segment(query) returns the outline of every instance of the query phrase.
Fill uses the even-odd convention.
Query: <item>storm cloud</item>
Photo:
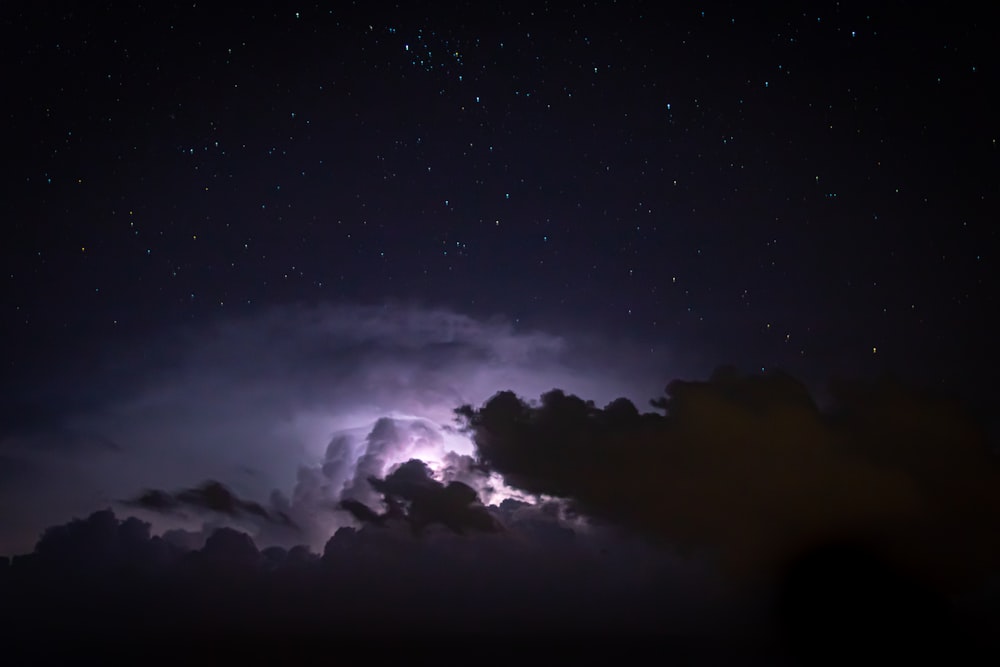
[[[216,481],[175,491],[146,490],[128,503],[160,517],[193,512],[200,522],[156,535],[151,523],[105,510],[46,530],[31,554],[0,565],[0,583],[15,602],[7,611],[9,627],[110,640],[100,609],[139,610],[113,615],[115,629],[130,628],[146,642],[171,637],[240,643],[250,636],[288,645],[301,637],[324,637],[343,645],[440,649],[441,642],[560,644],[582,652],[595,641],[629,642],[651,638],[673,658],[691,649],[699,660],[729,664],[735,655],[808,664],[838,663],[862,654],[883,659],[970,655],[987,647],[996,607],[989,579],[1000,569],[998,470],[985,433],[960,405],[930,391],[884,382],[834,382],[822,408],[805,385],[784,373],[748,374],[723,366],[706,380],[673,380],[645,412],[625,397],[600,404],[556,388],[531,401],[508,389],[495,393],[480,405],[454,408],[459,430],[414,416],[380,417],[367,428],[338,432],[317,461],[301,466],[291,497],[273,489],[267,503],[248,499]],[[462,433],[471,438],[469,455],[445,450]]]
[[[738,578],[779,572],[800,553],[830,542],[857,541],[938,585],[954,590],[982,581],[1000,568],[1000,471],[983,429],[959,405],[943,397],[890,382],[837,383],[831,388],[832,404],[821,410],[803,384],[783,373],[748,375],[723,367],[705,381],[673,381],[653,404],[661,412],[641,414],[629,400],[614,401],[604,407],[562,391],[548,392],[532,403],[511,392],[499,392],[477,410],[468,405],[458,410],[472,434],[482,465],[502,475],[507,484],[526,492],[566,498],[578,512],[632,529],[708,558]]]
[[[455,406],[482,402],[501,387],[533,396],[557,386],[609,400],[620,394],[642,398],[652,394],[671,370],[669,358],[648,359],[649,351],[577,335],[570,337],[530,330],[502,318],[478,318],[446,310],[399,304],[372,306],[289,306],[167,329],[158,336],[124,343],[91,363],[73,367],[19,397],[17,429],[0,434],[0,501],[21,509],[3,513],[0,553],[28,552],[42,529],[86,507],[94,509],[137,497],[145,489],[192,489],[206,480],[218,480],[235,495],[289,516],[317,550],[348,515],[327,510],[344,492],[363,503],[380,499],[365,480],[386,474],[386,466],[411,459],[438,460],[452,452],[466,456],[473,454],[469,438],[452,428]],[[193,515],[186,520],[159,512],[143,513],[158,528],[200,529]],[[260,531],[258,538],[288,545],[293,538],[273,525],[241,526]]]

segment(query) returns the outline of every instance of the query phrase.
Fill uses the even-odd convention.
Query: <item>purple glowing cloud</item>
[[[474,452],[470,440],[453,428],[453,409],[464,403],[480,404],[501,388],[534,397],[556,386],[603,402],[624,395],[642,403],[661,390],[669,369],[651,363],[636,350],[520,329],[501,319],[478,319],[449,311],[397,306],[323,306],[281,308],[183,331],[167,332],[158,340],[119,350],[106,366],[106,378],[72,377],[82,393],[89,385],[114,388],[94,405],[62,416],[61,433],[88,434],[75,442],[113,442],[115,449],[20,446],[8,438],[0,452],[13,453],[34,467],[30,488],[18,488],[17,497],[38,509],[19,518],[20,530],[4,537],[3,551],[29,550],[41,527],[136,494],[141,489],[187,489],[207,479],[222,480],[243,498],[271,502],[305,528],[309,544],[319,547],[348,516],[324,510],[344,494],[372,501],[365,477],[385,475],[389,468],[411,458],[425,459],[438,474],[475,476],[446,470],[446,459],[458,461]],[[500,481],[496,479],[476,485],[489,502],[506,497]],[[157,527],[176,526],[160,517],[148,517]],[[49,432],[32,435],[35,440],[55,437]]]

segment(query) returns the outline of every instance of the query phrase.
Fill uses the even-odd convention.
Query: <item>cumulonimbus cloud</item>
[[[11,532],[0,536],[0,553],[28,550],[44,526],[137,495],[143,489],[186,489],[208,479],[220,481],[236,495],[293,517],[317,549],[346,516],[332,516],[326,509],[349,486],[363,503],[378,500],[364,479],[410,458],[439,459],[450,451],[464,457],[473,453],[468,437],[452,429],[453,409],[462,403],[481,403],[501,387],[532,395],[557,387],[608,400],[623,393],[641,400],[663,383],[667,360],[651,364],[643,352],[622,343],[594,345],[592,340],[524,329],[503,318],[478,318],[447,310],[397,304],[373,306],[340,305],[286,306],[165,331],[158,337],[117,346],[96,375],[52,378],[60,399],[46,405],[45,429],[17,434],[17,443],[33,442],[51,432],[91,434],[86,442],[113,442],[117,447],[95,454],[62,437],[58,447],[22,446],[0,436],[0,454],[10,460],[6,467],[30,470],[31,478],[0,476],[0,499],[17,496],[22,511],[5,522]],[[394,430],[396,434],[379,439],[381,430]],[[87,398],[71,401],[73,390]],[[160,528],[164,518],[148,516]],[[369,466],[358,476],[359,461]]]

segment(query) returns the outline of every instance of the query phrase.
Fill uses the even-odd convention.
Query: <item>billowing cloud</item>
[[[397,518],[406,522],[411,526],[415,534],[419,534],[429,525],[440,524],[460,535],[470,531],[495,532],[502,528],[481,503],[476,491],[468,485],[459,481],[451,481],[446,484],[435,480],[428,465],[417,459],[412,459],[395,467],[384,479],[370,477],[368,481],[372,488],[382,495],[387,508],[386,513],[376,515],[364,505],[349,498],[340,504],[356,518],[368,523],[384,525],[387,520]]]
[[[0,435],[0,502],[19,508],[0,532],[0,554],[28,550],[42,528],[77,513],[136,496],[143,489],[184,489],[207,479],[220,480],[233,493],[290,516],[315,549],[350,516],[327,509],[344,495],[369,504],[379,500],[366,478],[385,476],[388,466],[413,458],[442,463],[449,450],[464,457],[474,453],[468,437],[452,428],[454,407],[484,401],[500,387],[533,396],[557,386],[606,400],[622,394],[642,398],[654,393],[667,373],[666,360],[651,364],[646,350],[523,329],[501,318],[476,318],[449,311],[399,305],[380,306],[290,306],[173,329],[156,338],[120,345],[109,356],[86,367],[100,371],[69,371],[31,395],[44,416],[21,420],[18,431]],[[258,537],[265,546],[271,540],[288,545],[285,533],[262,524]],[[154,512],[146,515],[158,529],[177,526]],[[27,469],[31,475],[3,476],[3,469]],[[488,500],[486,485],[463,478]]]
[[[746,375],[722,368],[707,381],[673,381],[654,405],[665,412],[642,414],[626,400],[602,407],[560,391],[547,392],[533,405],[509,391],[496,394],[479,409],[461,408],[483,463],[517,489],[569,499],[578,511],[712,557],[730,572],[746,575],[777,571],[798,553],[829,541],[860,540],[942,585],[961,586],[967,577],[982,577],[1000,566],[1000,473],[981,429],[949,401],[888,383],[837,385],[830,408],[820,409],[802,384],[781,373]]]

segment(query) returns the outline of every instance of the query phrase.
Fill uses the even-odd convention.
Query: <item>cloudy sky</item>
[[[243,547],[229,528],[249,535],[253,549],[307,547],[315,559],[357,561],[360,552],[393,553],[381,571],[409,572],[428,540],[457,562],[487,552],[512,573],[563,554],[614,554],[578,572],[620,602],[652,580],[687,601],[656,620],[718,603],[743,620],[790,580],[792,607],[804,604],[793,562],[803,553],[806,583],[832,559],[871,575],[869,556],[944,597],[986,591],[1000,552],[986,527],[997,514],[995,348],[986,322],[995,309],[997,132],[990,99],[998,78],[985,18],[974,11],[836,2],[753,11],[736,3],[596,3],[256,5],[226,12],[201,3],[85,7],[14,3],[0,10],[0,46],[9,70],[3,108],[8,130],[0,315],[0,554],[68,553],[118,530],[182,553],[233,554]],[[577,551],[559,552],[559,535],[573,535]],[[499,574],[483,594],[500,595]],[[634,609],[663,608],[645,597]]]
[[[456,429],[454,409],[466,403],[479,405],[502,387],[533,397],[559,386],[604,404],[621,395],[640,401],[660,393],[669,360],[665,354],[656,370],[647,364],[648,351],[623,343],[611,350],[537,331],[519,331],[503,319],[479,320],[449,311],[397,305],[375,307],[290,305],[202,327],[189,327],[111,351],[87,375],[64,374],[36,416],[10,417],[16,425],[3,439],[3,452],[12,470],[4,486],[9,517],[4,536],[6,552],[30,551],[43,527],[89,507],[96,509],[131,497],[144,488],[183,487],[215,478],[254,498],[266,500],[272,491],[293,493],[300,468],[320,467],[329,459],[344,458],[343,483],[347,482],[379,418],[396,419],[404,430],[412,423],[427,425],[430,434],[397,434],[387,461],[399,463],[413,454],[440,460],[448,450],[465,455],[474,454],[471,439]],[[312,545],[321,549],[329,534]]]

